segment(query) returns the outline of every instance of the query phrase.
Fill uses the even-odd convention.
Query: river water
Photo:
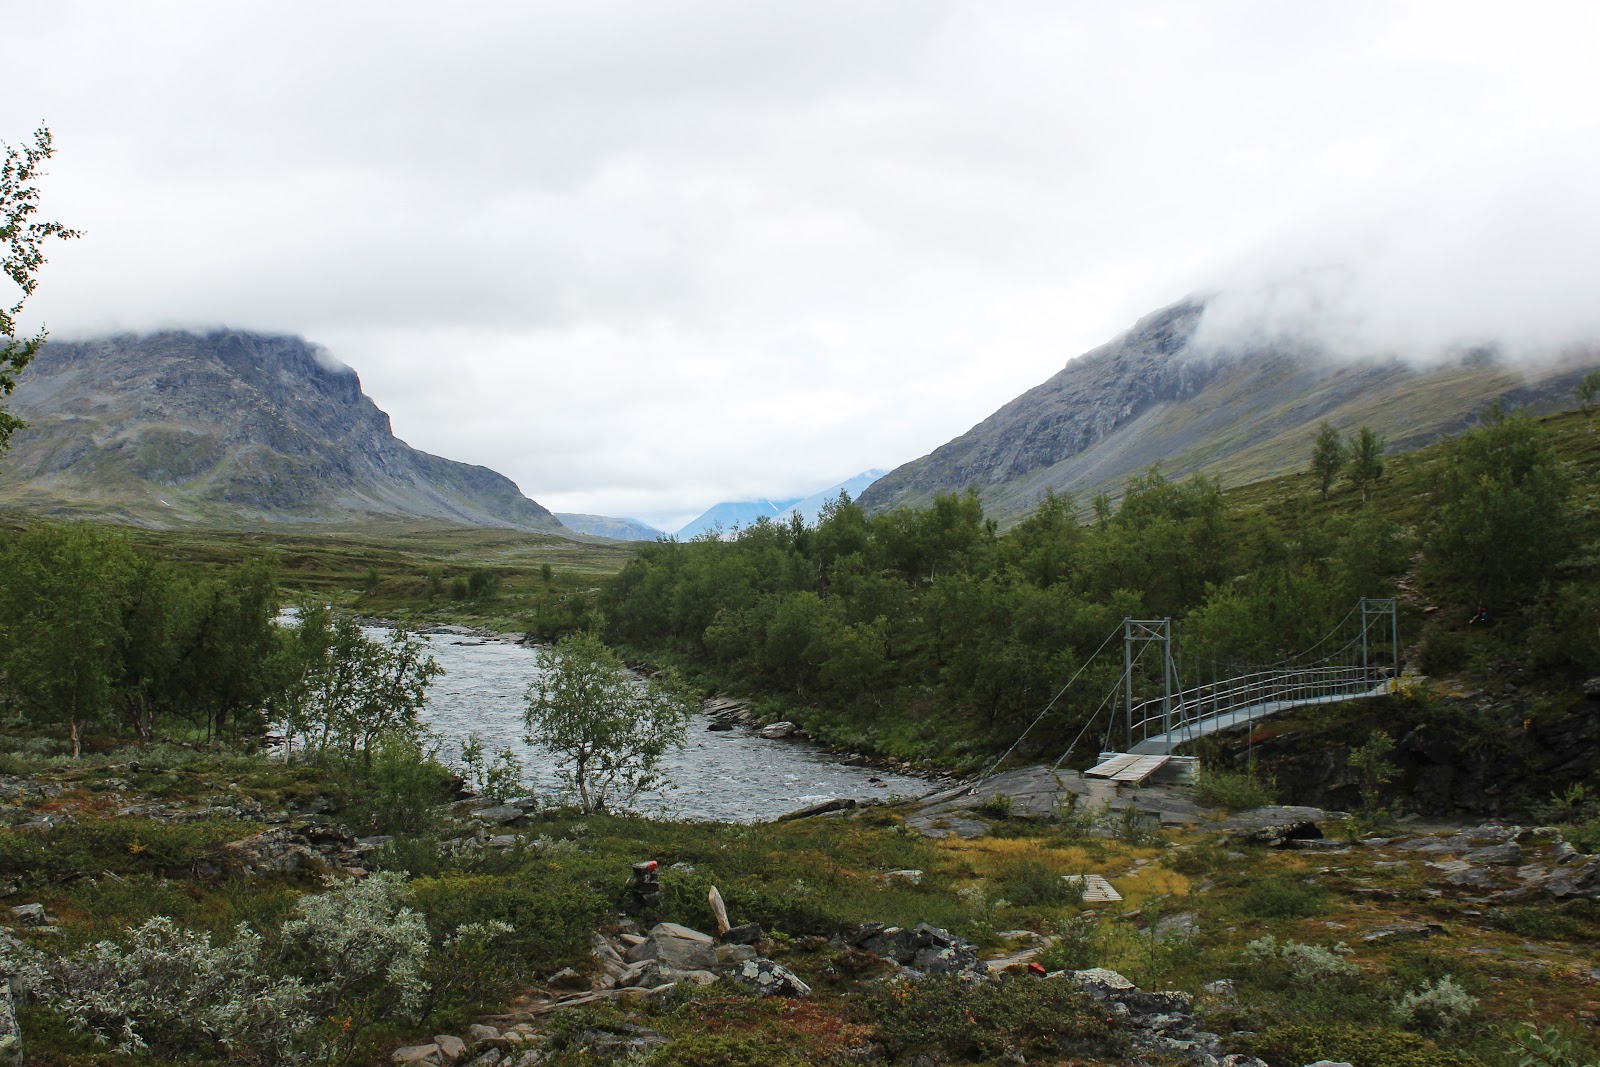
[[[672,787],[639,796],[631,807],[644,813],[682,819],[751,822],[765,820],[829,798],[849,797],[861,801],[921,796],[933,790],[934,783],[870,768],[847,766],[818,746],[804,741],[763,739],[753,730],[740,726],[729,731],[709,732],[710,718],[698,712],[688,727],[688,744],[664,758],[662,770]],[[431,653],[446,672],[430,688],[423,718],[445,742],[445,755],[454,759],[464,738],[475,733],[492,752],[510,746],[525,765],[525,777],[537,796],[554,796],[560,789],[555,756],[522,741],[526,689],[539,673],[536,650],[524,646],[455,634],[425,634]],[[368,636],[379,641],[389,637],[384,629],[368,629]]]

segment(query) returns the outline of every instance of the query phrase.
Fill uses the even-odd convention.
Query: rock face
[[[12,411],[31,425],[16,436],[0,477],[0,502],[107,512],[153,525],[218,518],[334,520],[374,514],[560,532],[560,523],[500,473],[419,452],[393,436],[388,416],[363,394],[357,374],[301,338],[223,330],[203,335],[175,332],[48,345],[25,373],[12,399]]]
[[[977,488],[990,515],[1005,519],[1027,513],[1046,489],[1071,493],[1082,503],[1102,489],[1117,495],[1127,479],[1159,461],[1168,478],[1198,470],[1234,472],[1255,479],[1304,469],[1318,421],[1326,418],[1341,426],[1366,423],[1387,438],[1391,451],[1407,450],[1463,428],[1494,398],[1511,407],[1566,402],[1583,370],[1549,368],[1534,381],[1477,353],[1455,363],[1421,371],[1390,358],[1354,363],[1329,360],[1307,347],[1229,348],[1203,346],[1196,339],[1205,305],[1191,299],[1150,314],[1121,337],[1071,361],[1052,378],[1009,403],[963,435],[877,480],[859,498],[869,511],[929,503],[935,493]],[[1408,402],[1383,412],[1370,406],[1375,395],[1405,392]]]

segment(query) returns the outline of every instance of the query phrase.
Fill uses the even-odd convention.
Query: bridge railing
[[[1129,716],[1130,747],[1152,736],[1166,734],[1177,744],[1183,739],[1175,736],[1202,723],[1235,713],[1281,703],[1304,704],[1322,700],[1333,701],[1370,693],[1391,675],[1382,667],[1353,665],[1273,669],[1203,684],[1171,694],[1170,701],[1158,696],[1135,704]]]

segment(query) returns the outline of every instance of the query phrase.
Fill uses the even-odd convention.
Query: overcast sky
[[[1341,348],[1416,351],[1493,338],[1515,351],[1547,352],[1600,331],[1600,3],[1162,3],[586,0],[566,3],[52,3],[6,5],[0,139],[19,146],[42,120],[57,136],[44,213],[87,231],[82,241],[54,247],[26,319],[65,339],[119,330],[222,325],[305,335],[354,367],[403,440],[428,451],[497,468],[551,509],[637,516],[671,529],[718,499],[806,494],[871,466],[892,468],[945,442],[1149,311],[1196,291],[1221,291],[1213,335],[1309,322]]]

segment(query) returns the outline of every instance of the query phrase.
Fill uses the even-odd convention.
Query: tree
[[[1382,479],[1384,471],[1383,455],[1385,450],[1384,439],[1366,426],[1362,426],[1345,447],[1348,455],[1346,471],[1347,478],[1361,492],[1364,503],[1369,499],[1371,487]]]
[[[0,242],[6,247],[0,267],[20,291],[14,303],[0,306],[0,399],[12,395],[18,375],[38,353],[48,336],[43,326],[31,337],[18,338],[16,318],[37,286],[37,271],[46,262],[42,250],[47,240],[76,238],[81,235],[58,222],[37,222],[38,190],[34,182],[44,174],[39,167],[54,154],[50,130],[42,126],[34,133],[34,145],[19,150],[0,142],[5,154],[0,166]],[[0,452],[8,447],[10,438],[24,423],[0,408]]]
[[[1574,392],[1587,419],[1589,432],[1593,433],[1595,412],[1600,406],[1600,371],[1591,371],[1577,385]]]
[[[540,674],[527,690],[526,741],[565,758],[558,773],[575,791],[585,814],[605,809],[612,801],[624,804],[661,781],[659,766],[667,751],[683,746],[694,703],[686,688],[670,673],[643,680],[631,675],[619,657],[591,633],[575,633],[539,653]]]
[[[1574,548],[1574,519],[1571,502],[1572,480],[1547,439],[1547,431],[1525,418],[1510,417],[1495,409],[1486,424],[1453,441],[1438,475],[1432,494],[1436,518],[1427,540],[1425,560],[1432,574],[1473,597],[1479,604],[1526,598]]]
[[[1327,499],[1331,485],[1335,481],[1346,462],[1346,448],[1337,430],[1329,422],[1323,421],[1315,439],[1311,461],[1311,473],[1317,481],[1323,500]]]

